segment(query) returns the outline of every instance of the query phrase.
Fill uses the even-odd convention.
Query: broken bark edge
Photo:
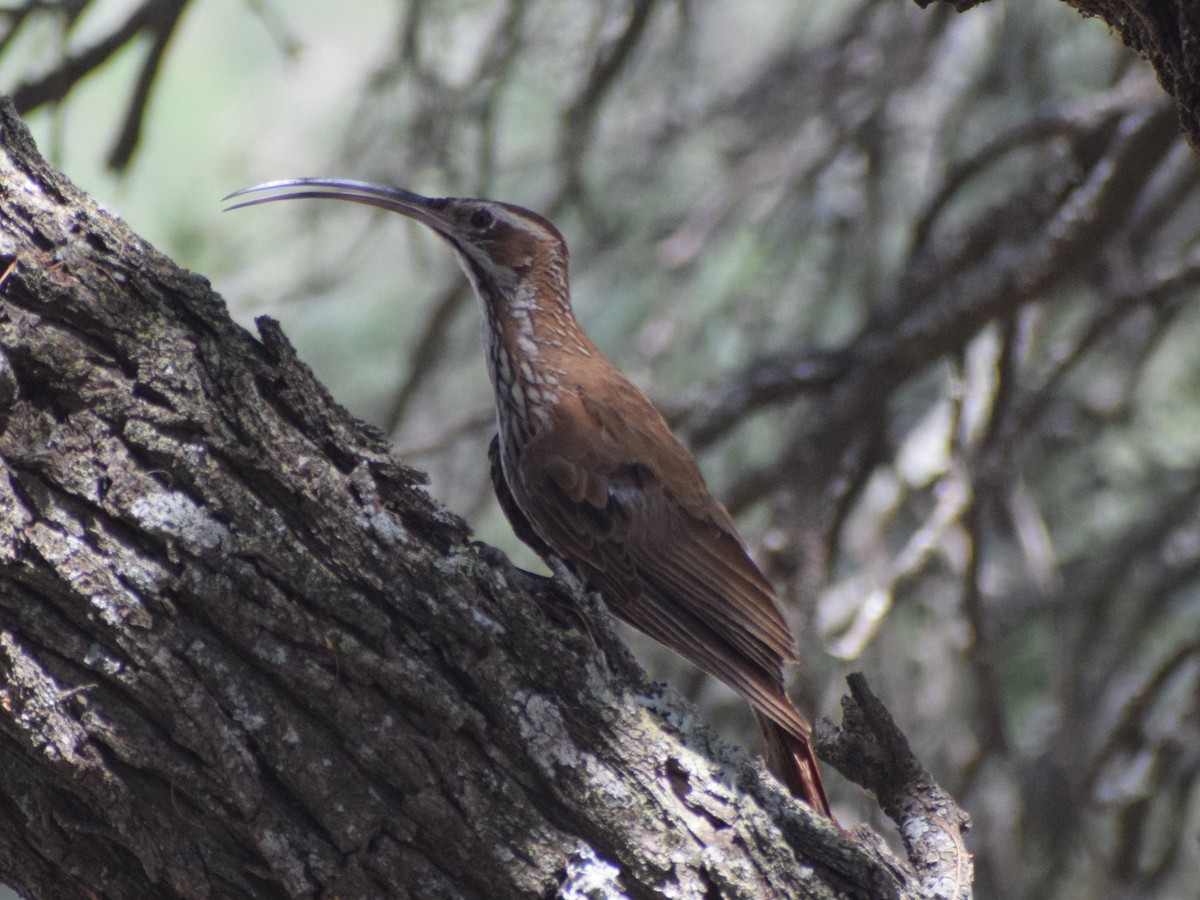
[[[936,782],[913,754],[908,741],[880,700],[872,693],[863,674],[854,672],[846,677],[850,693],[842,698],[843,720],[840,728],[827,719],[816,721],[812,739],[817,756],[838,770],[846,778],[874,794],[883,812],[895,822],[925,896],[950,900],[970,900],[974,863],[963,839],[971,824],[970,818]]]

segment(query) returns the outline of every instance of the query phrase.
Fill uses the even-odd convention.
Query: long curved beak
[[[443,234],[447,231],[448,222],[433,205],[436,200],[402,189],[353,180],[325,178],[302,178],[273,181],[235,191],[221,199],[225,200],[257,193],[270,194],[238,202],[225,208],[226,211],[282,200],[295,199],[335,199],[367,205],[395,212],[420,222]]]

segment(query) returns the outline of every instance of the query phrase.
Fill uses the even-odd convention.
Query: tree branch
[[[962,839],[970,827],[970,818],[934,780],[915,757],[907,741],[884,706],[870,690],[863,675],[855,673],[846,677],[851,694],[843,698],[844,719],[841,728],[835,728],[826,720],[818,720],[814,733],[814,746],[822,758],[876,796],[883,811],[898,825],[910,858],[920,875],[925,896],[955,900],[970,898],[973,873],[972,859]]]

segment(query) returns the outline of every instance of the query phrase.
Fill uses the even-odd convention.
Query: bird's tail
[[[756,714],[765,743],[768,762],[773,771],[781,778],[792,793],[803,800],[813,809],[836,823],[829,806],[816,758],[807,739],[798,735],[761,713]]]

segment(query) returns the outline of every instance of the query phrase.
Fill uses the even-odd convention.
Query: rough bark
[[[390,455],[384,438],[333,403],[271,320],[259,320],[257,339],[234,324],[203,278],[178,268],[41,160],[26,130],[7,103],[0,116],[0,455],[0,877],[31,897],[512,897],[529,896],[918,897],[917,880],[871,842],[842,834],[789,798],[758,764],[711,739],[678,703],[647,684],[613,633],[597,601],[522,574],[496,553],[473,543],[463,522],[428,499],[418,474]]]

